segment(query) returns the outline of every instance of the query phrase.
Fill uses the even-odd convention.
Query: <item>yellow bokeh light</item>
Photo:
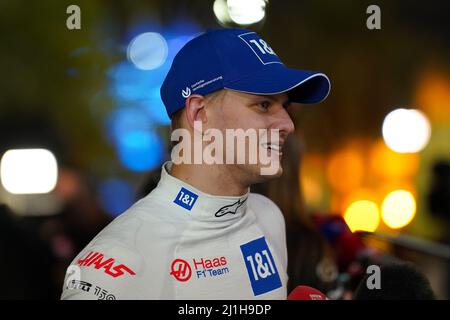
[[[339,196],[334,194],[335,205],[334,209],[344,214],[347,208],[353,203],[360,200],[365,200],[370,201],[376,203],[380,203],[379,198],[376,193],[369,189],[365,188],[360,188],[347,194]]]
[[[327,165],[327,177],[332,188],[336,191],[342,193],[350,192],[361,185],[364,173],[364,160],[360,153],[356,150],[350,148],[346,148],[331,155],[331,156]]]
[[[419,165],[419,159],[417,154],[406,153],[402,154],[394,152],[387,147],[382,139],[380,139],[371,147],[370,162],[370,170],[378,176],[382,178],[396,179],[401,178],[408,178],[413,176],[417,173]]]
[[[319,206],[324,199],[323,182],[325,180],[324,171],[324,158],[322,154],[316,153],[311,153],[304,156],[301,162],[299,173],[299,177],[298,177],[300,185],[306,205],[311,206]]]
[[[300,178],[301,188],[303,195],[304,198],[307,205],[319,205],[322,200],[322,190],[320,184],[315,179],[311,178],[306,175],[301,175],[300,173]]]
[[[345,211],[344,218],[347,224],[352,232],[359,231],[363,231],[372,232],[376,230],[379,224],[380,220],[380,215],[378,207],[374,202],[366,200],[360,200],[352,203]]]
[[[386,225],[393,229],[398,229],[403,227],[409,224],[413,219],[415,215],[416,211],[416,202],[413,195],[409,191],[403,190],[397,190],[388,194],[383,201],[382,206],[382,219]]]

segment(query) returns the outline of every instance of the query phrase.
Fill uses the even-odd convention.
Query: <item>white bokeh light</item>
[[[228,13],[232,21],[240,25],[250,25],[258,22],[262,20],[265,16],[266,0],[228,0],[227,3],[228,9]]]
[[[425,148],[429,141],[431,134],[431,127],[428,119],[421,111],[414,109],[405,109],[401,108],[391,112],[385,117],[382,128],[382,132],[384,140],[387,146],[392,150],[399,153],[415,153],[420,151]]]
[[[168,47],[167,43],[165,39],[161,34],[153,32],[146,32],[148,33],[143,33],[135,37],[130,43],[127,49],[127,54],[128,60],[132,62],[137,68],[144,70],[150,70],[155,69],[161,66],[166,60],[168,53]]]
[[[231,22],[232,21],[228,11],[228,8],[226,0],[215,0],[213,6],[213,10],[216,17],[221,24],[224,25]]]
[[[56,158],[49,150],[43,149],[14,149],[6,152],[3,156],[0,163],[0,176],[3,187],[9,192],[13,194],[27,194],[48,193],[52,191],[56,185],[58,174],[58,168]]]

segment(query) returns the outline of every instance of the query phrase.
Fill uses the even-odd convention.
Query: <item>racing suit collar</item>
[[[246,212],[249,192],[241,196],[218,196],[205,193],[183,181],[170,175],[172,165],[172,161],[168,161],[163,164],[161,172],[161,178],[157,188],[162,189],[174,206],[190,211],[191,216],[204,220],[217,220],[224,221],[238,219]]]

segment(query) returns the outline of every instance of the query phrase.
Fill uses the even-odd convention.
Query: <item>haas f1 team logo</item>
[[[193,258],[192,261],[193,269],[187,260],[180,259],[176,259],[172,262],[170,275],[171,275],[177,280],[181,282],[186,282],[191,278],[194,268],[194,272],[197,279],[202,279],[218,277],[229,273],[228,263],[226,257],[222,256],[211,259],[199,258]]]
[[[190,279],[190,278],[192,274],[192,270],[189,264],[189,263],[182,259],[176,259],[172,262],[170,275],[174,276],[178,281],[184,282]]]
[[[102,253],[90,251],[83,259],[78,260],[77,264],[80,266],[84,266],[88,267],[93,266],[97,269],[104,269],[105,273],[115,278],[123,275],[127,273],[134,277],[135,272],[125,265],[116,263],[115,259],[111,258],[104,260],[105,257]]]

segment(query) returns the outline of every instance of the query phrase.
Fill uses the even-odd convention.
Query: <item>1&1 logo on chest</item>
[[[182,207],[190,211],[194,205],[198,197],[198,195],[182,187],[173,202]]]
[[[266,242],[265,237],[261,237],[240,246],[241,251],[244,259],[253,292],[255,296],[263,294],[281,287],[282,285],[276,266],[274,259]]]

